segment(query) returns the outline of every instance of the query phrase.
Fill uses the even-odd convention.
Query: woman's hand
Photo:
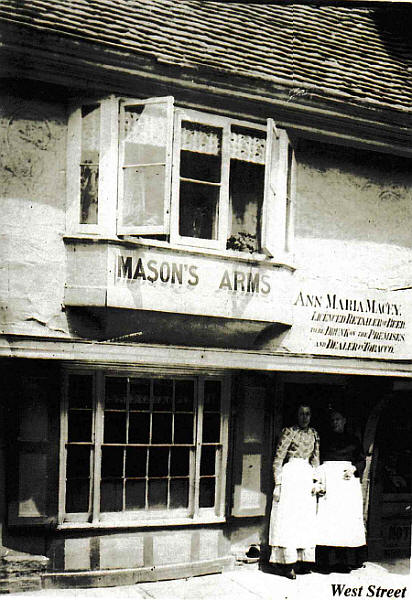
[[[276,484],[273,493],[273,501],[278,502],[279,502],[280,498],[280,494],[281,488],[280,484]]]
[[[351,479],[356,469],[354,466],[353,466],[346,469],[344,470],[343,475],[343,479],[346,480],[347,480]]]

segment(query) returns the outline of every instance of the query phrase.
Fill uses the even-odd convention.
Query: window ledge
[[[292,255],[287,254],[280,260],[269,258],[265,254],[257,253],[253,254],[228,250],[224,251],[206,248],[200,248],[192,246],[186,246],[173,245],[165,241],[137,237],[121,236],[122,237],[102,236],[97,234],[85,233],[75,233],[71,234],[63,234],[63,240],[68,243],[84,242],[97,243],[118,244],[131,247],[138,246],[144,246],[148,248],[160,248],[184,254],[196,254],[216,257],[225,260],[256,264],[262,264],[286,268],[292,271],[296,270]]]
[[[200,517],[196,518],[182,517],[173,519],[152,519],[143,521],[116,519],[118,520],[109,520],[94,522],[66,522],[57,524],[57,530],[90,529],[110,529],[131,528],[138,529],[152,527],[166,527],[198,525],[216,524],[226,522],[226,517]]]

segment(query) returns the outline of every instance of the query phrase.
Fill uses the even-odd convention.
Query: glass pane
[[[231,213],[229,217],[229,235],[226,248],[251,253],[260,250],[260,236],[264,186],[264,166],[236,160],[230,160],[230,174],[229,189]]]
[[[66,475],[67,479],[78,478],[88,478],[90,475],[90,446],[68,446],[67,451],[67,460]]]
[[[213,507],[215,503],[215,478],[211,477],[212,478],[201,478],[200,482],[199,505],[202,508]]]
[[[124,178],[124,187],[122,209],[122,225],[131,227],[141,225],[150,226],[162,226],[164,221],[165,172],[165,165],[157,165],[155,166],[129,167],[123,168]]]
[[[202,446],[201,460],[200,469],[200,475],[215,475],[215,456],[216,450],[215,446]]]
[[[191,237],[210,240],[216,240],[218,235],[218,213],[220,188],[218,187],[205,184],[181,181],[180,186],[179,217],[179,232],[181,236]]]
[[[180,173],[181,177],[189,178],[204,181],[219,183],[221,180],[221,160],[222,130],[218,128],[207,126],[201,124],[182,121],[182,134],[180,164]]]
[[[116,447],[102,447],[102,453],[101,476],[102,478],[109,477],[123,477],[123,461],[124,449]]]
[[[68,381],[68,392],[69,408],[92,408],[93,404],[93,375],[86,375],[70,374]]]
[[[101,482],[101,512],[123,511],[123,484],[122,480],[107,480]]]
[[[98,224],[98,193],[99,173],[99,169],[98,165],[85,164],[80,166],[80,224]]]
[[[174,442],[177,444],[193,444],[193,426],[194,418],[193,414],[183,414],[175,414],[174,421]]]
[[[150,425],[150,413],[129,413],[129,432],[128,443],[149,443]]]
[[[154,509],[165,509],[167,506],[167,480],[149,480],[149,487],[148,500],[149,508]]]
[[[104,416],[104,443],[111,443],[126,442],[126,413],[119,412],[111,412],[105,411]]]
[[[176,447],[171,449],[170,475],[175,476],[182,476],[189,475],[189,457],[190,449],[183,447]]]
[[[205,413],[203,417],[203,423],[202,442],[220,442],[220,415],[213,413]]]
[[[166,158],[167,130],[167,107],[166,103],[156,103],[137,106],[125,106],[125,127],[124,132],[125,154],[125,164],[144,164],[161,162],[165,162]]]
[[[86,512],[85,513],[89,512],[89,479],[68,479],[66,482],[66,513]]]
[[[130,397],[129,402],[130,406],[130,410],[150,410],[150,380],[146,379],[130,379]]]
[[[188,380],[177,380],[175,384],[175,411],[193,411],[194,389],[194,381]]]
[[[169,448],[150,448],[149,453],[149,477],[160,477],[168,475],[168,466]]]
[[[98,183],[99,163],[100,141],[100,105],[89,105],[82,107],[81,148],[81,179],[80,210],[80,223],[85,224],[97,224],[98,220]]]
[[[130,510],[145,509],[145,504],[146,481],[144,480],[130,480],[126,482],[126,509]]]
[[[153,386],[153,411],[172,411],[173,386],[173,382],[169,380],[155,380]]]
[[[217,380],[209,380],[205,381],[204,388],[204,411],[220,411],[221,385],[221,381]]]
[[[185,478],[183,479],[170,479],[170,508],[188,508],[189,493],[189,480]]]
[[[158,414],[154,413],[152,416],[152,443],[170,443],[172,440],[172,414]]]
[[[147,448],[134,447],[132,448],[127,448],[126,453],[126,477],[146,477],[146,468]]]
[[[105,409],[112,409],[125,410],[126,406],[127,388],[127,379],[123,378],[107,377],[105,381],[106,392],[105,397]]]
[[[91,441],[92,425],[92,411],[86,410],[69,410],[68,419],[68,441],[72,442],[76,441],[85,442]]]

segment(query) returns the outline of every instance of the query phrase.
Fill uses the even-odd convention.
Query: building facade
[[[408,32],[409,7],[394,8],[243,4],[160,0],[125,2],[32,2],[17,7],[12,1],[2,3],[2,98],[0,176],[2,184],[1,239],[2,258],[0,364],[5,391],[2,396],[0,519],[3,547],[50,559],[42,584],[53,586],[139,581],[217,572],[256,549],[264,556],[272,491],[272,457],[281,426],[292,422],[298,401],[309,401],[321,437],[331,405],[345,406],[349,429],[361,438],[368,461],[362,483],[370,560],[410,555],[412,340],[412,217],[411,82],[406,73],[412,56]]]

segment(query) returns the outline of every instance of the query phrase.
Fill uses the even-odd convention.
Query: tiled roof
[[[359,102],[410,110],[412,106],[412,38],[409,27],[405,27],[405,19],[411,21],[409,2],[401,9],[378,8],[374,5],[308,5],[297,3],[233,3],[186,0],[2,0],[0,4],[0,20],[17,23],[27,28],[52,32],[144,55],[162,62],[184,67],[201,66],[216,70],[286,84],[298,94],[305,90]]]

